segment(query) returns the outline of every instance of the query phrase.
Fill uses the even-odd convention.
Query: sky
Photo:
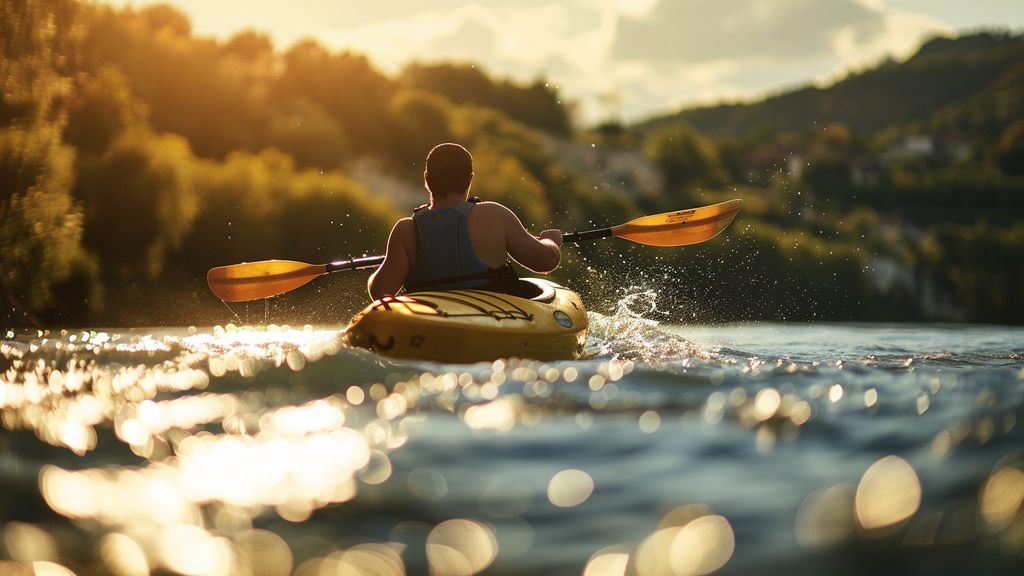
[[[141,7],[161,3],[176,6],[191,18],[194,34],[225,39],[247,28],[268,34],[279,51],[304,38],[313,38],[334,51],[349,50],[366,54],[381,73],[396,74],[407,62],[450,60],[477,63],[491,75],[531,82],[541,78],[557,87],[564,100],[574,105],[578,123],[585,125],[611,120],[630,122],[694,105],[754,99],[811,83],[826,84],[852,71],[872,66],[887,57],[902,59],[911,55],[924,39],[986,27],[1024,32],[1024,0],[644,0],[377,0],[104,0],[108,5]]]

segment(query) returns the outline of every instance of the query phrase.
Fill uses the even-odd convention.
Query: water
[[[587,360],[547,363],[512,360],[466,366],[391,362],[342,345],[337,330],[282,327],[11,333],[1,340],[0,429],[0,573],[31,564],[37,573],[114,574],[425,574],[720,574],[778,573],[1021,574],[1024,567],[1024,328],[955,325],[753,324],[719,327],[664,326],[637,317],[627,300],[616,315],[591,314],[593,331]]]

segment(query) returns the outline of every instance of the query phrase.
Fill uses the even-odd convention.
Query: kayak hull
[[[547,360],[571,359],[579,357],[585,345],[589,323],[582,301],[574,292],[547,280],[523,279],[538,295],[529,298],[477,290],[425,291],[373,302],[353,318],[344,334],[351,346],[370,349],[383,356],[400,359],[427,360],[448,363],[469,363],[513,357]]]

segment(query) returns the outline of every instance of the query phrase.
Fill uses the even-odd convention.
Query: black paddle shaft
[[[575,232],[563,235],[563,243],[579,243],[613,236],[611,228],[602,228],[602,229],[580,232]]]
[[[365,257],[352,258],[348,260],[344,260],[328,263],[325,267],[325,272],[333,272],[349,270],[353,270],[365,268],[376,267],[382,264],[384,260],[384,256],[363,256]]]

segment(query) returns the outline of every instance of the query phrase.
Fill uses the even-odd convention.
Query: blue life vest
[[[450,208],[418,208],[412,217],[416,233],[416,243],[417,251],[412,270],[405,283],[406,291],[410,292],[426,289],[487,288],[497,279],[499,273],[506,274],[505,267],[493,270],[477,256],[471,244],[468,231],[468,217],[478,199],[474,198]]]

